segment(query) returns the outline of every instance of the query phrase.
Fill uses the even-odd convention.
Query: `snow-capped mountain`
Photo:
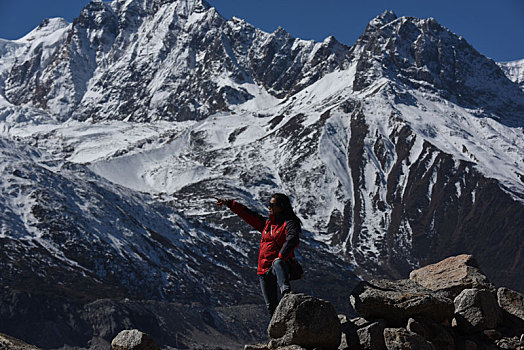
[[[420,20],[409,18],[396,19],[394,14],[387,12],[369,24],[365,34],[361,37],[352,49],[354,59],[359,61],[355,83],[355,90],[360,90],[373,82],[375,77],[385,77],[401,82],[407,87],[419,90],[435,92],[446,100],[471,109],[482,109],[478,112],[480,117],[488,116],[502,119],[502,123],[518,127],[522,126],[522,95],[518,88],[507,79],[496,64],[479,53],[463,38],[459,37],[440,25],[435,19]],[[378,51],[383,55],[375,55]]]
[[[524,59],[514,61],[506,62],[499,62],[498,64],[502,69],[508,77],[511,80],[516,83],[520,86],[521,90],[524,90]]]
[[[298,287],[344,305],[352,269],[363,277],[405,277],[414,268],[459,253],[473,253],[493,282],[523,291],[524,175],[524,93],[497,65],[433,19],[400,18],[388,11],[372,20],[356,44],[349,48],[330,37],[320,43],[295,39],[282,29],[268,34],[239,19],[226,20],[207,2],[196,0],[116,0],[111,3],[92,1],[71,25],[60,19],[48,19],[26,36],[16,41],[0,40],[0,102],[2,221],[0,239],[6,248],[1,256],[3,285],[15,290],[57,293],[56,287],[79,300],[125,297],[187,303],[194,301],[213,306],[261,301],[252,267],[256,262],[257,236],[229,211],[216,209],[210,196],[234,198],[261,212],[274,191],[289,193],[304,224],[304,237],[299,249],[308,274]]]
[[[331,37],[320,43],[295,39],[281,28],[269,35],[238,19],[226,20],[204,1],[189,0],[162,2],[154,0],[138,1],[116,1],[109,3],[94,1],[88,4],[71,26],[64,28],[60,20],[44,21],[39,28],[17,42],[30,42],[32,37],[50,32],[59,27],[52,39],[53,45],[30,45],[23,53],[15,51],[18,62],[6,75],[5,95],[12,103],[30,105],[44,109],[65,120],[73,115],[75,119],[152,121],[151,120],[182,120],[201,119],[218,111],[229,111],[229,106],[243,103],[252,97],[251,87],[255,82],[272,95],[281,97],[298,91],[339,65],[344,58],[348,48]]]

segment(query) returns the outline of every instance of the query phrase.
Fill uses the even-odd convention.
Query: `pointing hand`
[[[229,199],[223,199],[213,196],[211,197],[216,200],[216,205],[219,206],[225,205],[229,207],[231,206],[233,201]]]

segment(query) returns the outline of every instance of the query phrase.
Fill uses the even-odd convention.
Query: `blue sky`
[[[271,32],[279,26],[284,28],[294,36],[306,39],[322,40],[332,34],[340,41],[351,46],[363,32],[368,22],[387,9],[393,10],[398,16],[411,16],[423,18],[434,17],[437,21],[457,34],[461,35],[481,53],[497,61],[508,61],[524,58],[524,0],[442,0],[438,1],[416,0],[322,0],[208,0],[226,19],[234,16],[242,18],[259,28]],[[75,18],[89,0],[0,0],[0,38],[11,39],[19,38],[37,26],[44,18],[55,17],[63,17],[70,22]]]

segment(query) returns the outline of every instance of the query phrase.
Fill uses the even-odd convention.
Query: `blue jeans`
[[[274,262],[272,267],[263,275],[259,275],[260,284],[262,292],[270,318],[278,305],[278,290],[280,290],[281,295],[291,290],[289,279],[289,269],[287,263],[283,260],[279,259]]]

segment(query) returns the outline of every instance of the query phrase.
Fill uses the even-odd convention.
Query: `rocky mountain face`
[[[290,95],[315,81],[341,64],[348,49],[331,37],[322,43],[309,42],[293,38],[281,28],[269,35],[238,19],[226,20],[206,2],[190,0],[165,2],[154,0],[141,1],[115,1],[111,3],[96,1],[89,3],[79,16],[48,52],[42,46],[32,47],[22,62],[17,62],[6,76],[5,96],[13,103],[35,106],[67,118],[72,114],[75,119],[148,121],[157,120],[185,120],[202,119],[219,111],[229,111],[231,105],[241,104],[252,97],[242,84],[256,82],[273,95],[281,97]],[[50,22],[45,20],[37,31],[45,31]]]
[[[354,90],[359,91],[370,86],[378,77],[385,77],[401,83],[407,88],[434,93],[446,100],[471,109],[479,109],[479,117],[495,115],[503,123],[515,126],[522,126],[522,118],[519,118],[522,110],[522,95],[517,86],[506,78],[503,72],[495,63],[479,53],[463,38],[459,37],[442,26],[433,18],[423,20],[407,17],[398,19],[394,13],[387,12],[370,22],[365,32],[353,47],[351,59],[357,61],[357,72],[354,83]],[[506,92],[503,96],[499,95],[502,89]]]
[[[240,19],[225,20],[209,3],[195,0],[119,0],[90,2],[73,23],[51,18],[17,41],[0,40],[0,151],[2,174],[0,181],[0,227],[2,280],[0,330],[42,347],[95,346],[101,338],[106,345],[119,331],[145,319],[151,332],[159,317],[144,318],[152,309],[142,307],[144,300],[154,300],[157,315],[161,307],[186,310],[193,303],[202,309],[179,330],[168,321],[162,334],[181,334],[183,344],[203,344],[206,331],[232,347],[263,336],[264,325],[240,327],[241,319],[217,314],[219,307],[262,320],[265,311],[253,305],[261,302],[254,267],[259,237],[229,211],[217,209],[210,195],[235,199],[264,214],[267,198],[275,191],[289,193],[304,224],[302,242],[297,252],[305,265],[306,277],[294,285],[297,290],[332,301],[339,311],[347,308],[347,291],[354,282],[353,271],[365,278],[405,278],[412,269],[460,253],[473,253],[493,283],[523,291],[524,146],[523,129],[524,92],[497,65],[433,19],[399,18],[389,11],[372,20],[359,40],[350,49],[331,37],[319,43],[295,39],[282,29],[266,34]],[[23,338],[27,330],[17,326],[21,310],[42,310],[32,316],[31,330],[53,322],[59,325],[53,343]],[[88,305],[107,297],[121,316],[109,326],[100,328]],[[83,332],[81,344],[73,341],[78,328]],[[60,316],[63,309],[71,309],[69,318]]]

